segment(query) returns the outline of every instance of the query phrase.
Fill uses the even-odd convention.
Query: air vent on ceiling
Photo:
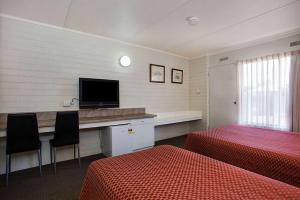
[[[290,45],[290,47],[292,47],[300,45],[300,41],[294,41],[296,42],[291,42]]]
[[[218,60],[221,62],[225,61],[229,59],[228,57],[223,57]]]

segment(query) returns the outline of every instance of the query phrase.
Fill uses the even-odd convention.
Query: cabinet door
[[[133,135],[128,132],[128,130],[129,128],[127,124],[126,126],[115,126],[111,127],[112,143],[112,156],[123,155],[121,154],[131,153],[133,150]]]
[[[133,149],[136,150],[154,146],[154,124],[152,123],[146,123],[142,124],[138,124],[132,125],[133,133],[134,131]]]

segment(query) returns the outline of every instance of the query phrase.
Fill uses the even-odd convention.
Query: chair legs
[[[54,153],[54,171],[56,175],[56,147],[53,147]]]
[[[6,185],[8,185],[9,173],[11,173],[11,156],[12,155],[8,154],[6,156]],[[39,170],[41,176],[42,174],[42,162],[41,149],[38,150],[38,154]]]
[[[76,144],[73,145],[74,153],[74,160],[76,157]]]
[[[51,154],[53,154],[52,145],[50,143],[50,163],[52,164],[53,155]]]
[[[40,176],[42,176],[42,162],[41,149],[39,149],[38,152],[38,156],[39,166]]]
[[[52,163],[52,159],[53,157],[54,167],[54,171],[56,175],[56,147],[52,147],[50,144],[50,155],[51,165]],[[80,148],[79,144],[74,144],[74,160],[76,157],[76,147],[77,145],[77,149],[78,159],[79,167],[81,167],[80,152]]]
[[[56,175],[56,147],[53,147],[50,143],[50,157],[51,165],[52,165],[54,161],[54,171]]]
[[[80,146],[81,145],[77,144],[78,154],[78,158],[79,166],[81,169],[81,165],[80,154]]]
[[[11,155],[9,155],[9,173],[11,173]]]
[[[11,164],[11,155],[6,155],[6,185],[8,185],[8,179],[10,171],[11,171],[11,166],[10,168]]]

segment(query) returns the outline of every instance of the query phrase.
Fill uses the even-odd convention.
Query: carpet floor
[[[0,199],[3,200],[73,200],[78,199],[82,183],[84,177],[89,164],[93,161],[104,158],[102,154],[85,157],[81,158],[81,168],[79,168],[77,160],[73,160],[57,163],[57,172],[55,176],[53,166],[47,165],[43,165],[43,175],[39,177],[39,172],[38,168],[33,168],[15,172],[11,173],[9,179],[9,185],[5,187],[5,177],[6,176],[2,175],[0,180]],[[167,144],[182,147],[185,141],[186,136],[181,136],[179,137],[173,138],[156,142],[155,146],[158,145]]]

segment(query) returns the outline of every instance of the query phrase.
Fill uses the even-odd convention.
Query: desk
[[[85,129],[98,128],[112,126],[126,124],[130,124],[132,120],[141,119],[152,118],[153,118],[157,115],[148,114],[144,113],[141,113],[137,114],[120,115],[108,116],[90,116],[92,117],[84,116],[80,116],[80,121],[79,128],[81,129]],[[49,119],[48,118],[38,117],[38,121],[39,131],[40,134],[52,132],[54,132],[55,120],[53,117]],[[6,137],[6,121],[1,123],[0,132],[0,138]],[[53,115],[53,112],[51,112],[51,115]],[[5,116],[1,117],[5,119]],[[43,115],[45,115],[44,112]]]
[[[126,124],[128,132],[128,129],[132,130],[131,141],[134,145],[132,145],[132,151],[154,146],[154,119],[155,115],[141,113],[139,114],[132,114],[108,116],[100,116],[80,117],[79,129],[88,131],[81,131],[80,137],[81,155],[84,156],[88,156],[102,152],[102,147],[101,142],[106,144],[109,142],[100,139],[103,135],[103,131],[109,127],[117,126]],[[42,118],[38,116],[38,121],[40,137],[42,142],[42,154],[43,164],[50,164],[49,147],[49,141],[53,136],[55,121],[55,115],[52,117]],[[36,157],[30,152],[19,155],[17,158],[18,162],[12,166],[12,171],[20,170],[37,166]],[[0,139],[1,137],[0,150],[0,174],[5,173],[5,153],[6,125],[2,120],[2,130],[0,130]],[[72,148],[67,147],[59,151],[57,155],[58,161],[73,159],[73,153]],[[117,132],[117,139],[121,140],[123,145],[126,145],[122,138],[128,136],[128,134],[120,135]],[[120,149],[121,153],[124,150]],[[1,119],[4,119],[3,115]],[[99,130],[103,127],[103,129]]]
[[[173,112],[157,113],[157,115],[146,114],[143,109],[139,110],[135,109],[135,112],[131,115],[127,109],[126,114],[121,115],[118,113],[113,116],[99,116],[97,117],[95,113],[89,113],[98,111],[90,111],[87,115],[80,117],[80,129],[83,130],[81,136],[81,156],[88,156],[101,152],[100,143],[102,134],[97,130],[88,130],[91,129],[98,129],[113,126],[127,124],[136,132],[140,132],[141,134],[137,136],[137,140],[141,142],[134,145],[142,144],[144,139],[149,140],[142,134],[147,134],[150,136],[145,130],[146,122],[149,127],[148,121],[152,121],[152,127],[155,126],[155,131],[158,136],[168,130],[171,134],[165,134],[167,138],[176,136],[177,128],[168,127],[167,124],[174,124],[184,122],[192,121],[202,119],[202,114],[198,111],[187,111]],[[50,163],[49,150],[49,144],[48,140],[50,139],[49,134],[53,135],[55,120],[55,111],[50,118],[48,114],[45,118],[45,113],[37,113],[39,122],[39,131],[42,137],[43,143],[42,147],[43,149],[43,164],[47,164]],[[12,171],[14,171],[34,167],[38,164],[35,160],[35,155],[25,154],[18,157],[18,164],[12,166]],[[6,135],[5,124],[3,120],[2,122],[2,127],[0,122],[0,138],[3,139],[1,145],[3,156],[0,155],[0,163],[2,163],[0,167],[0,174],[5,173],[4,159],[5,147],[5,143],[4,143]],[[58,161],[73,159],[73,153],[72,148],[59,151],[58,156]],[[4,114],[0,114],[0,121],[5,119]],[[186,134],[189,130],[180,132]],[[111,112],[115,113],[119,111],[113,110]],[[89,117],[84,117],[88,115]],[[153,143],[155,142],[151,139]]]
[[[130,120],[148,118],[154,118],[154,126],[159,126],[178,123],[198,120],[202,120],[202,111],[179,111],[177,112],[170,112],[156,113],[155,115],[149,114],[137,114],[124,116],[106,117],[102,117],[96,118],[98,117],[84,118],[80,119],[80,123],[79,128],[81,129],[85,129],[98,128],[119,125],[126,124],[130,124]],[[54,126],[55,120],[39,120],[39,133],[43,134],[44,133],[54,132]],[[5,129],[0,129],[0,138],[6,137],[6,133]]]

